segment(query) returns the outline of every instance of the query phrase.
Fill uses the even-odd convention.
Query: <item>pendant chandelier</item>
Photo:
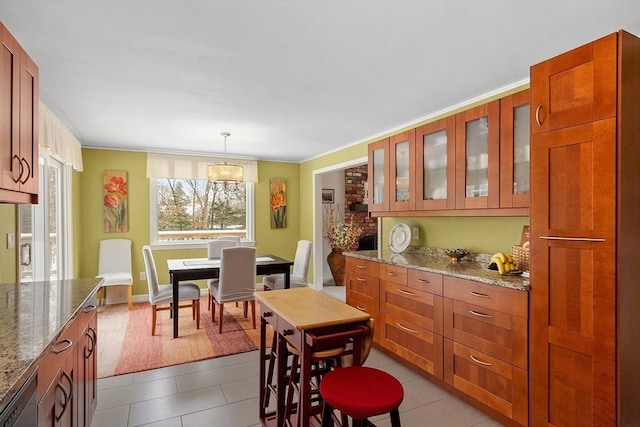
[[[230,189],[233,190],[238,188],[244,181],[243,167],[238,165],[229,164],[227,161],[227,138],[231,134],[228,132],[221,132],[221,134],[224,138],[224,161],[221,163],[208,166],[208,180],[214,183],[219,188],[226,190]]]

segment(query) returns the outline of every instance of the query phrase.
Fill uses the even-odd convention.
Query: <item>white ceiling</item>
[[[622,28],[640,36],[640,0],[571,1],[565,0],[457,0],[371,1],[327,0],[323,1],[261,0],[0,0],[0,19],[40,67],[40,96],[86,147],[208,154],[223,153],[222,131],[232,132],[227,144],[230,156],[299,162],[356,143],[420,120],[446,108],[528,79],[529,66]]]

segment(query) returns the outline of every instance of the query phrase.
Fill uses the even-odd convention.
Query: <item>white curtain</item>
[[[257,161],[253,160],[234,159],[230,158],[210,157],[188,156],[167,154],[147,153],[147,165],[146,178],[153,178],[203,179],[207,179],[207,166],[227,161],[227,163],[242,166],[244,170],[244,178],[245,182],[258,182],[258,174]]]
[[[82,155],[80,142],[51,111],[47,106],[40,101],[39,106],[39,121],[40,125],[39,134],[39,147],[46,149],[52,154],[63,162],[71,165],[76,171],[83,171]]]

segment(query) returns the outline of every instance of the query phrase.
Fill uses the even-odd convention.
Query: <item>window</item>
[[[219,187],[206,180],[157,178],[150,180],[150,205],[151,239],[155,249],[163,246],[175,247],[175,245],[201,247],[204,241],[226,235],[239,236],[245,241],[253,242],[253,183],[247,182],[235,187]]]
[[[154,248],[203,247],[206,240],[225,235],[241,236],[244,242],[254,245],[254,184],[258,179],[257,161],[233,159],[233,163],[243,167],[245,183],[237,190],[230,186],[219,188],[207,180],[207,165],[223,162],[227,158],[187,156],[170,154],[148,153],[146,175],[150,183],[150,240]]]

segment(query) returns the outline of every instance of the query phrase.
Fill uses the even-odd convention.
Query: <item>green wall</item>
[[[139,273],[145,271],[141,253],[142,246],[150,242],[149,205],[149,181],[146,177],[146,153],[141,153],[109,150],[83,149],[84,170],[74,181],[78,191],[74,193],[74,212],[78,211],[80,222],[79,231],[75,236],[76,247],[78,251],[78,277],[91,277],[97,275],[99,240],[107,238],[126,238],[132,240],[132,265],[134,280],[133,294],[147,294],[147,281],[139,281]],[[259,181],[255,187],[255,236],[258,252],[264,254],[273,254],[290,259],[294,257],[300,229],[299,172],[299,164],[273,162],[258,162]],[[129,210],[129,231],[125,233],[105,233],[103,229],[102,202],[102,178],[104,170],[122,170],[128,172]],[[270,205],[269,178],[285,178],[287,185],[287,227],[283,229],[271,229],[269,215]],[[206,248],[196,249],[154,250],[154,258],[161,283],[168,283],[169,278],[166,260],[170,258],[201,257],[206,256]],[[199,284],[204,287],[204,281]]]
[[[17,280],[16,273],[17,259],[16,257],[18,244],[17,240],[16,225],[16,205],[10,204],[0,204],[0,283],[12,283]],[[7,233],[16,233],[16,248],[10,249],[7,248]]]

